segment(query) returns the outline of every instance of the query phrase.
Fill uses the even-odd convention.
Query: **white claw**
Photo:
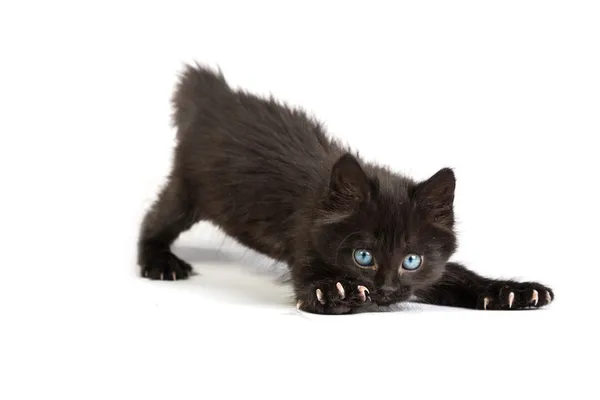
[[[531,302],[535,306],[537,306],[538,302],[538,291],[534,289],[533,292],[530,303]]]
[[[549,291],[546,291],[546,300],[548,304],[552,301],[552,298]]]
[[[160,273],[160,280],[163,280],[163,273]]]
[[[323,293],[320,289],[316,289],[316,295],[319,302],[324,305],[325,304],[325,300],[323,298]]]
[[[296,305],[298,311],[299,310],[300,312],[301,308],[301,307],[303,303],[302,301],[298,301]]]
[[[174,272],[172,272],[173,281],[177,280],[176,275],[176,273]]]
[[[512,306],[514,299],[515,296],[513,292],[510,292],[509,295],[509,308],[512,308]]]
[[[362,302],[366,301],[367,297],[367,294],[369,294],[369,292],[367,288],[361,285],[359,285],[358,288],[359,293],[359,297]]]
[[[484,298],[484,310],[487,310],[487,307],[489,303],[489,298],[485,297],[487,298]]]
[[[344,299],[345,297],[345,292],[344,288],[340,282],[337,282],[336,285],[336,287],[338,291],[340,299]]]

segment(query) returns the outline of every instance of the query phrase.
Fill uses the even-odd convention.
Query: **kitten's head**
[[[332,170],[329,187],[316,214],[311,236],[316,257],[343,276],[359,278],[370,285],[372,300],[381,305],[387,305],[406,300],[416,291],[432,284],[441,277],[447,261],[456,249],[456,237],[453,230],[454,222],[453,204],[455,187],[455,178],[451,169],[443,168],[424,182],[414,182],[381,168],[369,167],[363,168],[353,156],[346,154],[337,161]]]

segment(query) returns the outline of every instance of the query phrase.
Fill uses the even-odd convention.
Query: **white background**
[[[600,15],[597,2],[545,1],[337,2],[125,2],[3,1],[0,6],[0,131],[2,258],[0,262],[0,399],[191,398],[303,398],[350,397],[424,398],[435,395],[451,398],[597,398],[598,329],[597,294],[599,229],[597,177],[600,124]],[[270,262],[228,240],[208,224],[200,224],[182,236],[176,247],[202,275],[185,282],[152,282],[136,277],[135,244],[139,222],[168,171],[174,134],[170,124],[170,95],[182,63],[194,60],[221,68],[232,85],[305,107],[325,122],[331,133],[361,150],[364,156],[422,180],[446,165],[454,168],[458,179],[456,200],[461,246],[456,258],[482,274],[497,277],[538,280],[554,288],[557,300],[547,309],[530,312],[480,312],[413,305],[396,312],[327,317],[296,313],[289,288],[272,283],[278,272]]]

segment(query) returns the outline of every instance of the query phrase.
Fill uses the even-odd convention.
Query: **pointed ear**
[[[453,206],[456,182],[454,172],[449,168],[443,168],[428,179],[418,184],[415,192],[414,197],[417,202],[418,207],[424,211],[432,222],[439,223],[451,228],[454,224],[454,217]]]
[[[356,159],[351,154],[347,153],[337,160],[332,169],[330,180],[329,189],[330,198],[338,203],[343,203],[347,204],[359,202],[363,200],[368,200],[370,193],[370,184],[369,179]]]

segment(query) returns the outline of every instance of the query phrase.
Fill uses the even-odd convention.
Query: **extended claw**
[[[338,291],[340,299],[344,299],[345,297],[345,291],[343,285],[339,282],[337,282],[336,285],[336,287]]]
[[[538,291],[534,289],[532,295],[530,302],[531,304],[532,302],[533,306],[537,306],[538,302]]]
[[[509,295],[509,308],[512,308],[513,300],[514,302],[514,296],[515,298],[514,292],[510,292]]]
[[[484,310],[487,310],[487,306],[488,306],[490,301],[488,297],[484,298]]]
[[[160,274],[160,280],[163,280],[164,277],[162,271]]]
[[[175,271],[174,273],[173,271],[172,274],[173,281],[177,280],[176,275]]]
[[[546,291],[546,302],[549,304],[552,300],[552,298],[549,291]]]
[[[369,290],[364,286],[360,285],[358,286],[359,296],[361,302],[365,302],[367,299],[367,295],[370,294]]]
[[[296,305],[297,310],[301,311],[299,310],[301,310],[301,305],[302,307],[303,303],[301,300],[299,300]]]
[[[324,305],[325,303],[323,292],[322,293],[321,289],[316,289],[316,296],[319,302]]]

